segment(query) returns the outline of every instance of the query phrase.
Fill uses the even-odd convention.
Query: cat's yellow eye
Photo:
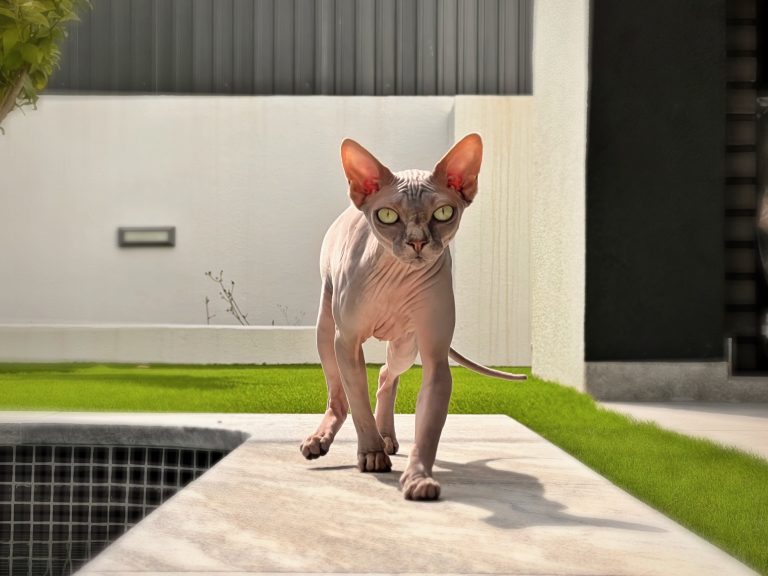
[[[453,207],[449,205],[445,205],[440,207],[433,213],[433,217],[437,220],[443,222],[450,220],[453,215],[454,211]]]
[[[377,211],[377,216],[380,221],[385,224],[391,224],[396,223],[399,217],[397,213],[393,210],[389,208],[382,208]]]

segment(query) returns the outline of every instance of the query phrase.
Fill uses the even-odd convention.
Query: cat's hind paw
[[[391,469],[391,462],[386,452],[382,451],[375,451],[371,452],[364,452],[358,453],[358,469],[362,472],[389,472]]]
[[[433,478],[422,473],[411,474],[406,470],[400,478],[400,482],[402,489],[404,498],[408,500],[435,500],[439,499],[441,488],[439,483]]]
[[[300,446],[300,450],[303,456],[309,460],[316,459],[327,454],[333,441],[333,435],[328,433],[316,433],[307,437]]]

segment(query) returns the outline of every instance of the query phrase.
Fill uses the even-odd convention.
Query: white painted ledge
[[[319,363],[315,339],[315,328],[311,326],[260,326],[144,325],[116,324],[79,325],[0,324],[0,362],[97,362],[207,364],[274,364]],[[367,362],[383,363],[385,359],[385,343],[371,340],[364,347]]]

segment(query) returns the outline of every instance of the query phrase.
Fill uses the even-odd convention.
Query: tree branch
[[[25,67],[19,74],[14,83],[6,93],[4,98],[0,104],[0,125],[7,115],[13,110],[16,105],[16,102],[27,77],[27,70]]]

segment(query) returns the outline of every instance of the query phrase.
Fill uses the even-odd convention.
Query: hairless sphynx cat
[[[462,214],[474,199],[482,157],[482,139],[475,133],[462,138],[431,171],[411,170],[393,173],[359,144],[346,138],[341,144],[341,156],[352,204],[331,226],[323,241],[320,262],[322,284],[317,329],[317,345],[328,390],[327,409],[317,430],[301,443],[301,452],[308,460],[326,455],[350,408],[358,438],[357,465],[362,472],[383,472],[391,470],[390,456],[399,449],[394,427],[394,407],[399,375],[410,368],[419,352],[423,367],[423,380],[416,406],[415,442],[400,481],[405,499],[432,500],[440,496],[440,486],[432,474],[439,439],[447,416],[452,384],[448,358],[485,375],[517,380],[526,376],[496,371],[470,361],[451,348],[455,319],[449,244],[457,232]],[[379,374],[375,415],[371,410],[362,345],[371,336],[387,342],[386,361]]]

